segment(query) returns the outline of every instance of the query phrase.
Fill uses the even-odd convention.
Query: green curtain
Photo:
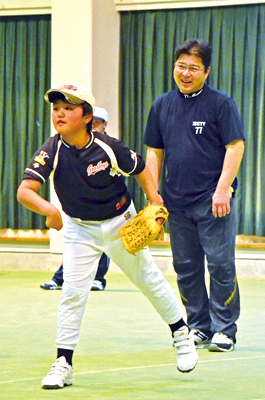
[[[229,94],[237,102],[246,134],[245,153],[238,177],[240,186],[237,193],[237,234],[265,236],[265,197],[264,134],[264,118],[265,30],[265,4],[253,5],[153,11],[121,12],[120,53],[120,130],[122,140],[130,147],[145,156],[146,146],[141,145],[149,110],[154,99],[159,95],[176,87],[172,76],[175,48],[185,40],[193,38],[202,38],[213,46],[213,59],[208,84]],[[141,208],[146,204],[142,192],[133,179],[129,179],[129,188],[132,193],[137,209]]]
[[[45,92],[50,86],[51,56],[51,16],[0,17],[0,46],[1,50],[0,65],[0,133],[1,137],[0,144],[0,205],[1,209],[0,216],[0,228],[23,229],[45,229],[45,217],[34,214],[18,203],[16,199],[16,191],[22,179],[24,170],[35,152],[50,135],[50,109],[48,104],[46,105],[43,98]],[[48,199],[49,191],[49,184],[44,184],[40,191],[41,195]]]

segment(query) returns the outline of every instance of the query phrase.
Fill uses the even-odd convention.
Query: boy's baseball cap
[[[100,119],[106,122],[108,121],[108,116],[109,118],[108,112],[103,108],[95,106],[93,110],[93,117],[99,119]]]
[[[50,89],[46,92],[44,98],[47,102],[52,103],[54,98],[53,94],[58,93],[59,93],[63,94],[65,98],[69,103],[76,104],[81,104],[85,102],[91,105],[92,109],[95,105],[95,99],[91,92],[86,89],[85,87],[80,85],[73,82],[67,82],[59,87]]]

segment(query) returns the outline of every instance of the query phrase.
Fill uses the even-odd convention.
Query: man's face
[[[194,55],[181,54],[179,58],[176,60],[174,69],[173,74],[174,79],[181,92],[185,94],[189,94],[197,91],[201,89],[204,85],[204,83],[208,76],[210,70],[210,66],[206,72],[201,58]]]
[[[92,123],[92,129],[98,132],[103,133],[104,133],[105,130],[107,125],[107,122],[101,119],[94,117]]]

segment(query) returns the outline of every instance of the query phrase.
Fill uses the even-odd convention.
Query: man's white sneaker
[[[104,290],[104,287],[102,282],[97,280],[94,280],[91,290],[100,290],[100,291]]]
[[[208,348],[209,351],[225,352],[229,352],[234,350],[234,342],[232,338],[231,338],[227,335],[221,332],[216,332],[218,333],[215,333]]]
[[[173,345],[176,349],[177,355],[177,367],[179,371],[184,373],[192,371],[195,367],[198,361],[198,355],[195,347],[194,342],[189,332],[189,328],[186,326],[181,327],[181,328],[174,332],[173,337]]]
[[[68,364],[65,357],[61,356],[60,358],[56,359],[56,360],[47,376],[42,380],[42,388],[45,389],[59,389],[73,384],[73,370],[72,366]]]
[[[51,279],[48,283],[41,283],[40,287],[43,289],[48,290],[61,290],[62,288],[63,287],[59,285],[58,286],[56,282]]]
[[[198,348],[208,348],[210,343],[211,343],[211,339],[200,330],[198,329],[192,329],[191,331],[191,335],[194,341],[195,347]]]
[[[93,282],[91,290],[94,291],[103,291],[104,289],[103,283],[102,282],[98,280],[94,280],[94,282]]]

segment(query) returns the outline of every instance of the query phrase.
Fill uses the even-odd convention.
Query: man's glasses
[[[205,70],[204,69],[204,68],[201,69],[195,66],[188,66],[185,64],[180,63],[176,63],[174,64],[177,69],[182,72],[185,72],[187,69],[191,72],[189,73],[195,73],[201,71]]]

